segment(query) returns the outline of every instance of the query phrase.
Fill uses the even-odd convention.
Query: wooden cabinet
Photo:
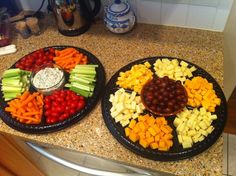
[[[20,176],[44,176],[43,172],[39,170],[39,169],[36,164],[35,160],[31,158],[34,157],[34,154],[26,144],[22,141],[18,141],[15,137],[1,133],[0,134],[0,176],[11,176],[15,175]]]

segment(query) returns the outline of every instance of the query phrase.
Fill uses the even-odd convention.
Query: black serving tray
[[[206,150],[214,144],[221,135],[223,131],[226,122],[227,116],[227,105],[225,97],[223,92],[221,88],[214,78],[208,73],[204,70],[198,66],[194,64],[184,60],[184,61],[188,63],[190,67],[194,66],[198,69],[192,73],[195,76],[201,76],[205,78],[212,83],[217,96],[221,99],[221,105],[216,108],[215,114],[219,117],[215,120],[214,120],[212,124],[215,128],[213,132],[206,137],[202,142],[195,143],[192,147],[187,149],[183,149],[179,143],[177,137],[177,133],[173,124],[175,116],[171,116],[166,118],[169,124],[174,130],[173,134],[174,136],[173,141],[173,145],[169,151],[164,151],[154,150],[150,148],[144,148],[137,142],[135,143],[128,139],[125,135],[124,129],[119,123],[115,123],[115,120],[111,117],[110,112],[111,104],[109,101],[110,94],[113,94],[119,87],[115,84],[120,73],[131,69],[132,66],[136,64],[141,64],[147,61],[152,65],[152,70],[155,75],[153,65],[157,59],[169,58],[169,60],[176,59],[180,62],[184,59],[173,58],[173,57],[158,56],[156,57],[151,57],[135,61],[123,67],[114,74],[106,86],[104,95],[102,101],[102,110],[103,116],[105,123],[112,134],[120,143],[128,149],[135,153],[139,155],[153,160],[164,161],[174,161],[189,158],[201,153]],[[157,115],[151,114],[155,117]]]
[[[93,96],[89,98],[86,98],[86,104],[85,108],[76,114],[63,121],[55,123],[56,124],[47,124],[46,122],[46,118],[43,116],[40,124],[37,124],[33,125],[20,123],[20,122],[11,117],[10,113],[9,113],[4,110],[8,103],[4,101],[2,92],[0,90],[0,115],[3,121],[9,126],[16,130],[26,133],[47,133],[57,131],[63,129],[72,125],[76,123],[86,116],[96,105],[100,97],[103,93],[103,91],[105,84],[105,73],[104,68],[99,59],[89,52],[81,48],[76,47],[72,46],[50,46],[42,49],[47,50],[50,48],[52,48],[60,50],[70,47],[72,47],[84,54],[88,57],[88,63],[91,64],[95,64],[99,65],[96,69],[97,75],[96,79],[97,79],[95,88]],[[35,91],[31,85],[30,89],[30,93]],[[67,83],[69,75],[68,73],[65,75]],[[9,68],[15,68],[15,67],[16,62],[12,67]],[[31,55],[34,51],[31,53],[27,55]],[[1,89],[1,84],[0,87]]]

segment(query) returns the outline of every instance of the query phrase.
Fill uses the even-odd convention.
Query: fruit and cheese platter
[[[11,67],[3,72],[0,88],[0,115],[3,121],[9,126],[16,130],[26,133],[47,133],[60,130],[70,126],[76,123],[86,116],[95,106],[102,94],[103,89],[105,85],[105,73],[102,63],[93,54],[81,48],[70,46],[49,46],[51,47],[42,48],[32,52],[20,59]]]
[[[123,67],[115,73],[106,85],[105,92],[102,101],[102,112],[105,123],[112,135],[123,145],[130,150],[139,155],[153,160],[166,161],[173,161],[191,157],[201,153],[206,150],[215,143],[222,133],[227,119],[227,103],[223,92],[220,86],[212,76],[204,70],[198,66],[182,59],[170,57],[159,56],[136,60]]]

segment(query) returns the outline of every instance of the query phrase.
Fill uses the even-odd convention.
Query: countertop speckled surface
[[[222,33],[205,31],[201,30],[138,24],[133,31],[124,35],[116,35],[111,33],[106,30],[102,22],[97,22],[91,26],[90,30],[81,36],[73,37],[66,37],[58,33],[53,20],[51,19],[42,24],[42,34],[38,36],[33,36],[27,39],[22,39],[20,35],[14,34],[12,43],[17,45],[18,53],[0,57],[0,74],[14,63],[20,58],[30,52],[40,48],[55,45],[71,45],[80,47],[89,51],[98,57],[104,66],[106,73],[107,82],[118,69],[132,61],[142,58],[153,56],[171,56],[185,59],[198,65],[210,73],[218,82],[222,87],[223,83],[223,58]],[[139,156],[129,151],[114,139],[108,130],[103,120],[101,112],[101,103],[100,101],[91,113],[78,123],[61,131],[43,135],[32,135],[26,134],[13,130],[0,120],[0,131],[38,141],[63,147],[74,150],[91,154],[134,165],[172,173],[179,175],[222,175],[223,155],[223,138],[221,137],[211,148],[199,155],[192,158],[174,162],[159,162],[146,159]]]

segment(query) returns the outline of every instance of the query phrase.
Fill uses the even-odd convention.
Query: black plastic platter
[[[16,130],[26,133],[47,133],[57,131],[63,129],[72,125],[79,121],[84,117],[94,108],[102,94],[105,84],[105,72],[103,66],[99,60],[94,55],[87,51],[83,49],[77,47],[69,46],[50,46],[42,49],[47,50],[50,48],[52,48],[60,50],[70,47],[72,47],[84,54],[88,57],[88,63],[91,64],[97,64],[98,66],[96,69],[97,74],[96,75],[96,83],[94,91],[93,96],[89,98],[86,98],[86,107],[76,114],[63,121],[52,124],[47,124],[46,121],[45,117],[43,116],[40,124],[34,125],[23,124],[11,117],[10,113],[6,112],[4,110],[8,103],[4,101],[2,92],[0,90],[0,115],[3,121],[9,126]],[[30,89],[30,93],[36,91],[34,90],[31,85]],[[68,80],[69,74],[66,74],[66,83]],[[15,68],[15,63],[14,65],[10,68]],[[32,53],[28,54],[29,55]]]
[[[173,137],[174,135],[173,141],[173,145],[169,151],[164,151],[154,150],[150,148],[143,148],[138,142],[134,143],[125,136],[124,128],[120,124],[115,122],[115,121],[110,114],[110,110],[112,105],[109,101],[110,94],[113,94],[120,87],[116,86],[116,82],[120,72],[123,72],[131,69],[132,66],[136,64],[141,64],[147,61],[152,65],[152,70],[154,74],[153,65],[156,61],[158,59],[168,58],[169,60],[176,59],[180,62],[182,59],[175,58],[169,57],[160,56],[158,57],[152,57],[138,60],[131,63],[123,67],[113,75],[106,86],[104,95],[102,101],[102,111],[104,120],[108,128],[114,137],[124,146],[133,152],[139,155],[153,160],[164,161],[174,161],[188,158],[196,155],[201,153],[206,150],[214,144],[221,135],[223,131],[226,122],[227,116],[227,105],[225,97],[223,92],[221,88],[213,77],[208,73],[204,70],[198,66],[187,61],[184,62],[188,62],[189,66],[194,66],[198,69],[193,72],[193,76],[201,76],[205,78],[210,82],[213,83],[213,87],[215,91],[217,96],[221,99],[221,105],[217,107],[215,112],[218,118],[211,123],[215,128],[212,133],[207,136],[202,142],[195,143],[191,148],[185,149],[179,143],[177,138],[177,134],[173,123],[175,116],[166,117],[167,122],[173,129]],[[156,117],[155,115],[152,116]]]

